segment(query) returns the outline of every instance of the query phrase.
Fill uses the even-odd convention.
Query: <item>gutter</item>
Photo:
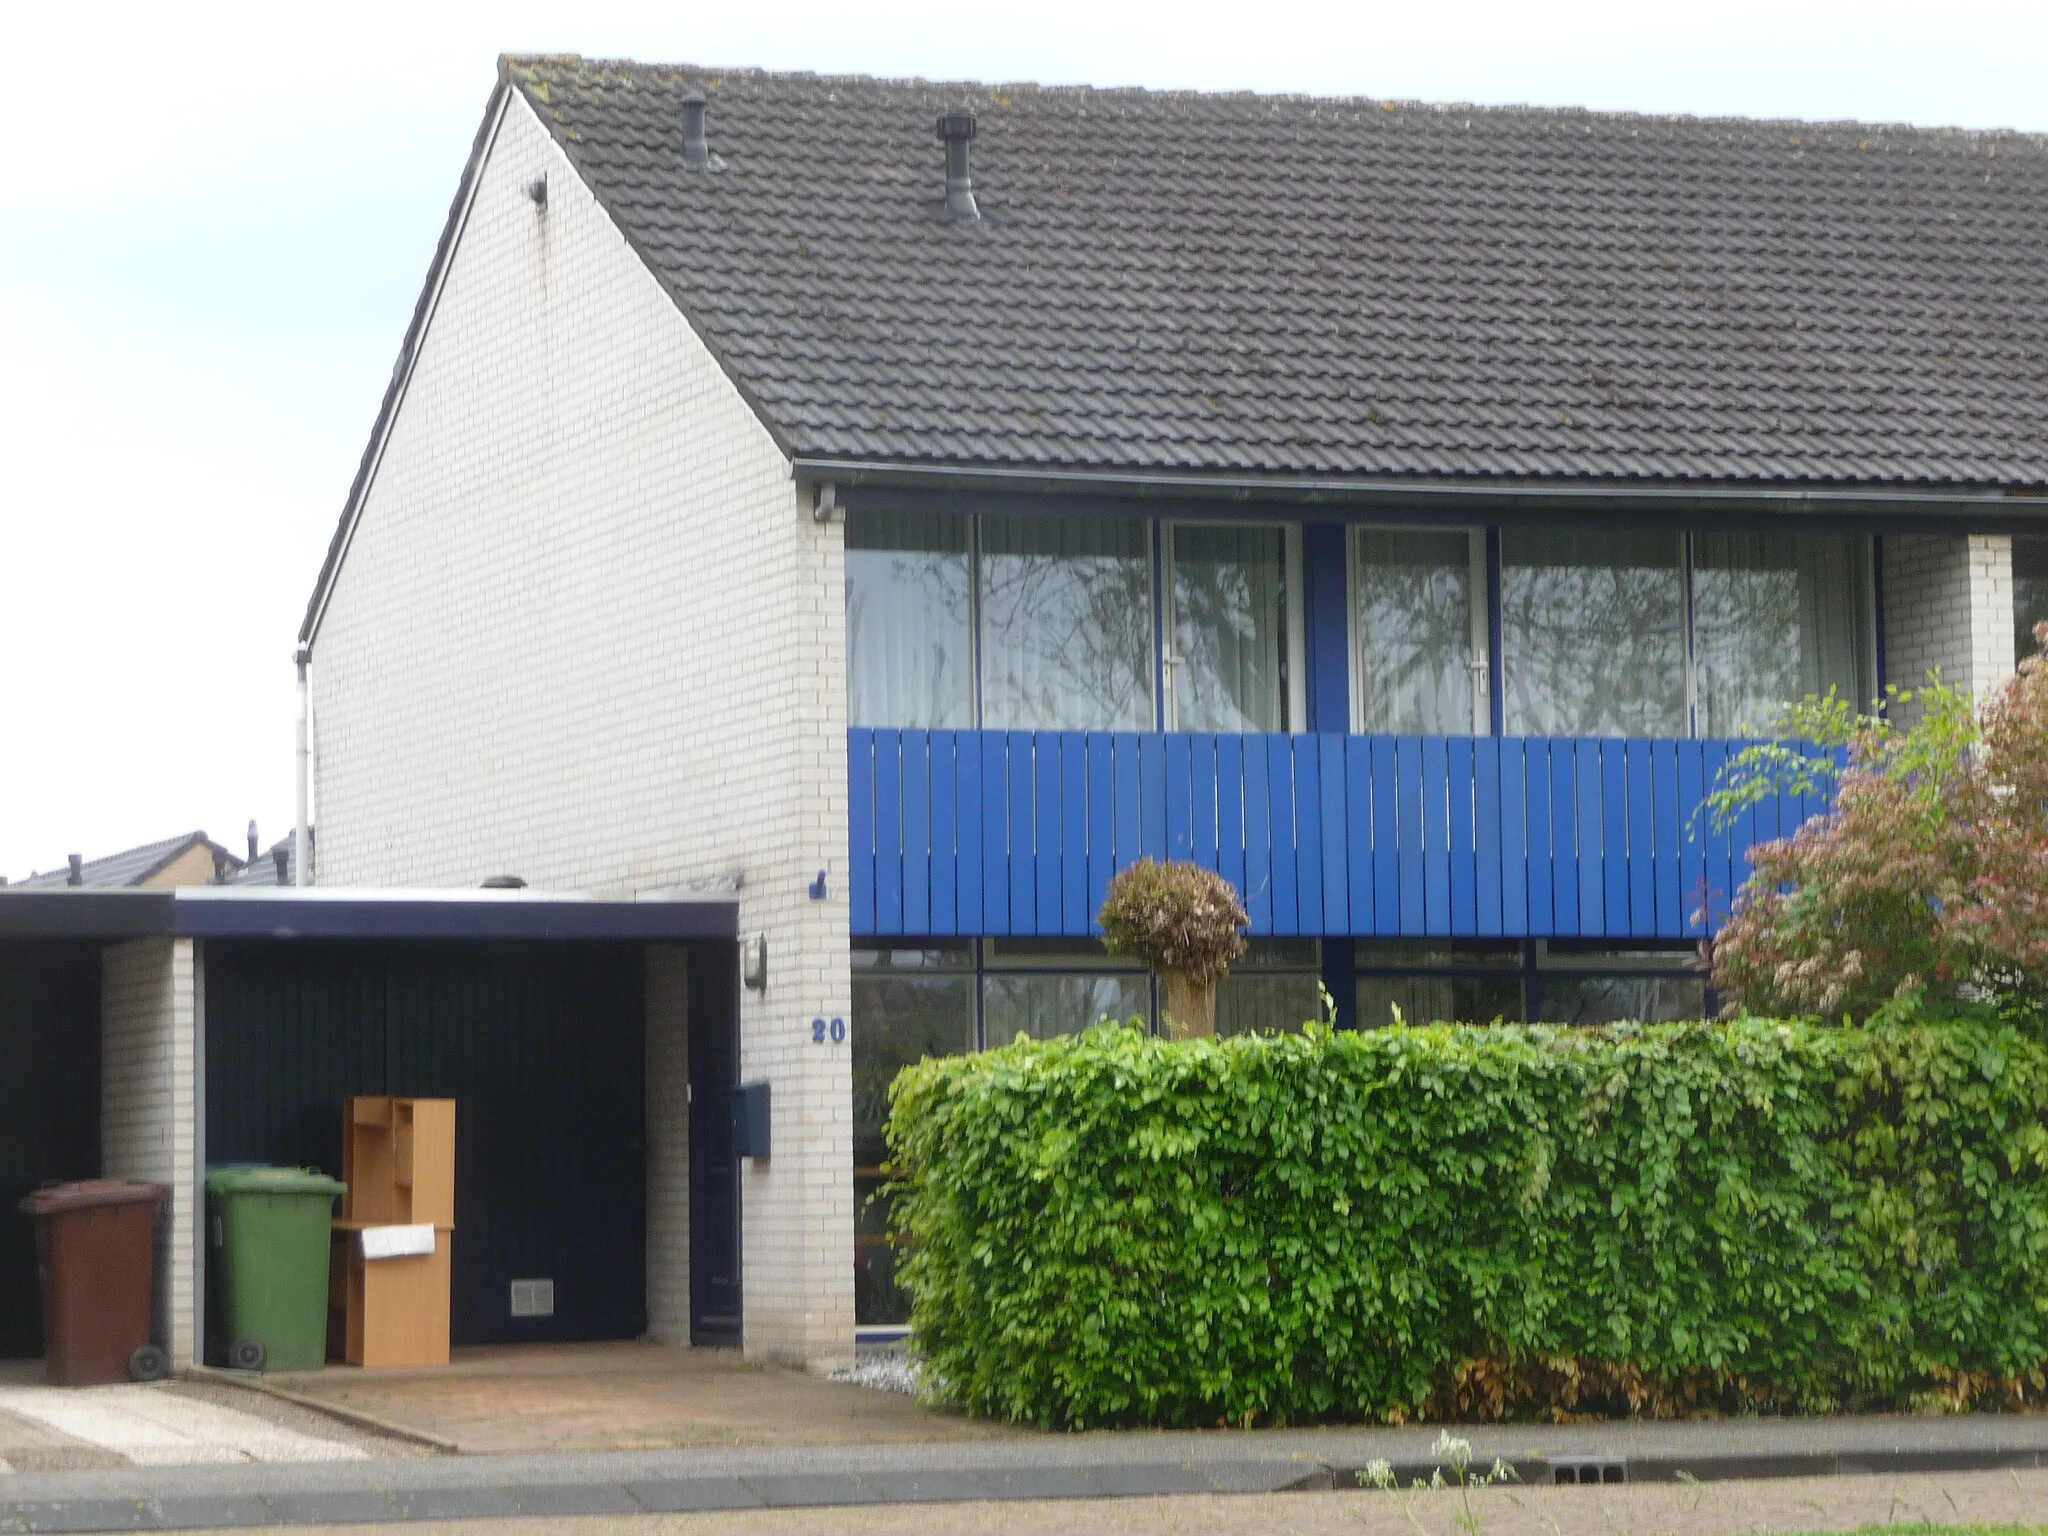
[[[1174,500],[1190,515],[1231,516],[1252,509],[1324,508],[1341,519],[1396,512],[1407,518],[1443,522],[1553,520],[1561,513],[1585,514],[1596,520],[1651,514],[1715,521],[1784,520],[1885,523],[1890,531],[1993,532],[2039,530],[2048,524],[2048,492],[1932,486],[1903,489],[1764,482],[1753,484],[1620,481],[1268,476],[1161,471],[1061,471],[796,456],[791,463],[799,482],[831,486],[838,505],[858,510],[890,508],[971,511],[1031,510],[1028,502],[1056,498],[1060,511],[1128,511],[1132,502]]]

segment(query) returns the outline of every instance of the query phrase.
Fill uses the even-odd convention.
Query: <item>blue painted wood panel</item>
[[[1776,795],[1721,830],[1698,807],[1741,742],[1381,736],[851,730],[848,737],[848,850],[852,929],[857,936],[1090,935],[1111,875],[1142,856],[1189,858],[1219,872],[1243,894],[1255,935],[1576,936],[1672,940],[1697,936],[1724,921],[1748,869],[1747,849],[1760,839],[1788,835],[1827,806],[1825,796]]]

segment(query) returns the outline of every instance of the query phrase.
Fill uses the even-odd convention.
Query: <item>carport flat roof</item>
[[[598,940],[651,942],[737,938],[737,903],[729,900],[619,899],[525,890],[208,887],[156,890],[0,889],[0,938],[109,939],[144,937],[245,938]]]

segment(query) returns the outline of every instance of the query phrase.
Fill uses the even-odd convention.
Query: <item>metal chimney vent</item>
[[[946,145],[946,214],[951,220],[978,220],[980,216],[973,189],[969,147],[977,132],[976,118],[970,111],[941,114],[936,123],[937,136]]]
[[[681,109],[683,132],[683,156],[686,167],[715,173],[724,171],[726,167],[723,160],[709,151],[706,125],[707,99],[701,91],[692,90],[681,98]]]

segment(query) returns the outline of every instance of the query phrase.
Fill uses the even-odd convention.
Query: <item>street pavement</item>
[[[19,1473],[0,1484],[0,1532],[332,1525],[501,1518],[733,1513],[758,1518],[771,1511],[917,1504],[929,1519],[967,1518],[966,1506],[1013,1502],[1019,1511],[1053,1501],[1136,1500],[1283,1494],[1287,1500],[1359,1487],[1361,1472],[1377,1459],[1389,1462],[1405,1485],[1435,1470],[1437,1428],[1098,1434],[910,1444],[837,1445],[128,1468],[68,1473]],[[1609,1423],[1567,1426],[1474,1426],[1464,1432],[1479,1468],[1499,1458],[1515,1467],[1521,1495],[1543,1491],[1563,1470],[1626,1479],[1573,1494],[1634,1498],[1631,1488],[1827,1475],[1867,1487],[1889,1477],[1986,1471],[2034,1497],[2048,1462],[2048,1417],[1983,1415],[1940,1418],[1739,1419],[1686,1423]],[[1351,1512],[1383,1508],[1387,1494],[1345,1492]]]

